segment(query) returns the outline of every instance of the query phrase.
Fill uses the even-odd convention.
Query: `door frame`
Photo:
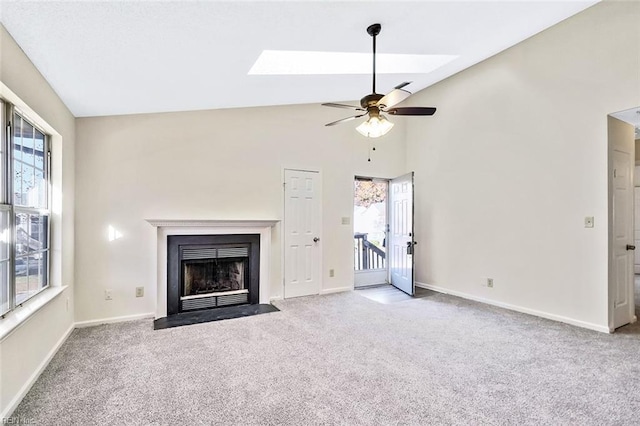
[[[614,144],[612,140],[611,127],[611,120],[615,120],[622,121],[609,114],[607,117],[607,152],[608,156],[607,163],[607,172],[608,234],[608,253],[607,257],[608,267],[608,283],[607,300],[608,322],[609,331],[613,333],[616,329],[614,316],[615,312],[614,303],[616,287],[614,270],[615,266],[613,259],[614,255],[613,243],[614,239],[613,194],[613,183],[614,171],[613,160]],[[628,293],[629,301],[629,323],[634,323],[638,320],[635,314],[635,282],[634,260],[631,261],[632,273],[632,281],[629,285]],[[630,168],[630,177],[632,194],[631,213],[631,224],[632,232],[635,228],[634,224],[635,208],[635,190],[634,183],[635,161],[635,152],[633,154],[633,161]],[[635,151],[635,140],[633,146]]]
[[[320,240],[319,266],[320,270],[318,278],[318,294],[322,294],[324,281],[324,255],[323,257],[324,249],[323,216],[323,202],[322,198],[323,194],[322,169],[310,167],[285,167],[281,168],[281,183],[282,187],[280,204],[281,208],[281,215],[282,220],[279,235],[281,235],[280,249],[281,255],[281,266],[280,271],[281,275],[280,284],[280,299],[285,300],[285,283],[286,261],[285,228],[286,224],[285,209],[286,198],[285,191],[285,174],[286,170],[303,172],[318,173],[318,190],[320,201],[320,210],[318,215],[319,225],[318,233]]]
[[[355,263],[352,269],[354,274],[354,281],[353,285],[354,289],[363,288],[367,286],[390,284],[390,272],[388,258],[388,252],[386,252],[387,257],[385,259],[386,268],[382,269],[362,271],[355,271]],[[355,174],[353,180],[354,183],[356,179],[363,179],[375,181],[384,181],[387,183],[386,204],[386,222],[385,238],[388,242],[389,234],[389,228],[390,224],[389,219],[389,184],[391,180],[390,178],[365,176]],[[382,271],[385,271],[384,276],[384,281],[386,282],[380,283],[372,282],[359,285],[356,284],[356,275],[365,276],[378,276],[382,275]],[[351,236],[352,240],[355,233],[355,228],[354,219],[352,219]],[[353,187],[352,198],[352,209],[354,208],[355,194],[355,187]],[[377,281],[377,278],[371,278],[372,281]],[[352,218],[354,218],[353,214],[353,209],[352,211]]]

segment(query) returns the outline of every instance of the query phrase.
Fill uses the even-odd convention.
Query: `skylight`
[[[300,51],[290,51],[264,50],[260,55],[248,73],[250,75],[312,75],[345,74],[370,74],[372,70],[372,53]],[[426,74],[456,59],[457,55],[390,54],[378,53],[376,71],[381,74]]]

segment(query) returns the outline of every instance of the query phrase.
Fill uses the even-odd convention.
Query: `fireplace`
[[[248,234],[234,235],[226,234],[222,235],[168,235],[167,240],[167,316],[185,312],[229,306],[259,303],[260,234]]]

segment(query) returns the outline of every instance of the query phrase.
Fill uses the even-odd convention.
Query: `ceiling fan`
[[[376,94],[376,36],[381,32],[381,24],[377,23],[371,25],[367,28],[367,32],[373,39],[373,76],[372,93],[363,97],[360,101],[361,107],[336,103],[322,103],[323,106],[339,108],[353,109],[363,113],[326,124],[326,126],[331,126],[353,120],[368,115],[368,119],[356,128],[358,132],[367,137],[374,138],[380,137],[390,131],[394,124],[387,120],[383,113],[391,115],[418,116],[429,116],[435,114],[436,108],[430,107],[404,107],[394,108],[395,105],[410,97],[411,93],[403,88],[412,82],[404,82],[395,87],[392,91],[385,95]]]

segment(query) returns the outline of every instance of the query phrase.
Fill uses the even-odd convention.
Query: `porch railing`
[[[386,268],[386,255],[385,251],[381,249],[374,244],[367,240],[367,233],[354,233],[354,263],[356,271],[378,269],[382,269]]]

